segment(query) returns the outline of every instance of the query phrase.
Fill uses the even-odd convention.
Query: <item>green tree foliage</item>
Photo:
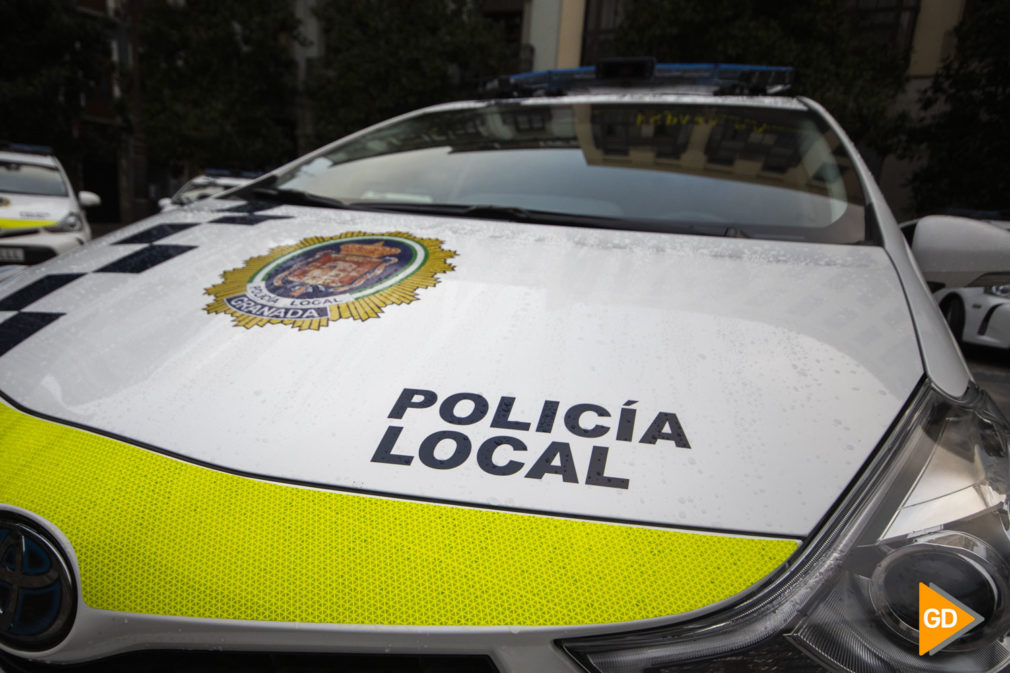
[[[325,37],[325,54],[314,69],[308,85],[313,107],[318,143],[326,142],[389,117],[426,105],[470,95],[481,78],[501,74],[507,53],[497,30],[479,14],[476,0],[411,0],[405,3],[382,0],[320,0],[317,11]]]
[[[946,61],[920,100],[924,115],[909,133],[908,154],[925,154],[927,160],[913,175],[911,183],[917,211],[922,213],[941,212],[952,207],[993,210],[1010,208],[1010,172],[1006,167],[1010,152],[1010,53],[1006,42],[1010,34],[1010,2],[976,2],[956,31],[957,45],[955,55]]]
[[[86,96],[102,83],[111,83],[111,71],[109,39],[101,20],[83,14],[76,9],[73,0],[0,0],[0,44],[2,48],[0,59],[0,140],[51,145],[63,156],[79,154],[81,141],[80,133]]]
[[[849,0],[635,0],[627,4],[625,18],[616,35],[614,47],[618,55],[650,55],[664,62],[702,62],[747,63],[794,66],[796,74],[791,93],[811,97],[824,105],[858,143],[884,153],[893,148],[901,118],[890,113],[890,106],[905,84],[907,57],[865,36],[854,23]]]
[[[141,52],[139,58],[142,111],[141,118],[148,145],[148,157],[158,162],[184,162],[193,169],[204,167],[267,169],[295,157],[293,109],[295,69],[290,43],[298,37],[298,24],[290,3],[273,0],[188,0],[184,3],[165,0],[149,0],[141,5],[139,19]]]

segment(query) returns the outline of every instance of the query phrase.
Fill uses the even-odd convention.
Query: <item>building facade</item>
[[[76,168],[79,185],[102,195],[104,206],[97,220],[131,222],[150,213],[152,204],[180,181],[156,166],[149,171],[142,115],[140,111],[136,29],[144,3],[133,0],[77,0],[78,11],[103,22],[108,33],[110,69],[107,80],[98,83],[87,97],[81,135],[114,139],[115,153],[89,151]],[[612,43],[630,0],[484,0],[479,4],[482,14],[499,27],[502,41],[508,46],[515,71],[567,68],[593,64],[600,58],[615,55]],[[895,102],[895,109],[915,113],[919,94],[927,87],[944,60],[954,52],[954,31],[972,0],[850,0],[855,26],[884,47],[909,55],[908,88]],[[291,45],[300,85],[292,114],[299,153],[312,149],[316,136],[311,108],[303,84],[326,47],[314,8],[323,0],[290,0],[298,19],[302,38]],[[915,216],[907,183],[915,163],[865,153],[890,203],[900,218]]]

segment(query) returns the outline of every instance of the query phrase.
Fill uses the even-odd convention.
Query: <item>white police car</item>
[[[58,254],[81,246],[92,237],[83,208],[101,205],[101,201],[97,194],[85,190],[75,196],[63,167],[48,147],[4,143],[0,147],[0,264],[34,264],[48,259]]]
[[[211,171],[188,180],[171,198],[166,197],[159,200],[158,205],[162,212],[176,209],[202,199],[208,198],[233,188],[248,184],[256,174],[249,174],[233,175],[226,172],[222,173]]]
[[[84,252],[34,267],[7,286],[0,311],[0,668],[19,671],[234,670],[263,671],[993,671],[1006,667],[1008,618],[1007,423],[972,380],[912,258],[913,250],[946,275],[977,276],[1008,256],[966,258],[945,252],[936,220],[920,221],[910,250],[865,166],[838,124],[812,100],[768,95],[788,73],[774,68],[658,66],[639,74],[645,86],[585,70],[514,77],[496,99],[438,105],[365,129],[256,180],[231,199],[210,199],[148,219],[92,243]],[[968,231],[961,236],[993,251],[992,241]]]

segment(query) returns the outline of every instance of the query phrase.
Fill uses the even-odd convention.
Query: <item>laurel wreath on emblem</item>
[[[347,319],[363,321],[379,317],[389,304],[408,304],[418,299],[417,290],[434,286],[439,282],[435,275],[455,269],[448,261],[457,253],[442,248],[442,240],[423,239],[401,232],[374,234],[363,232],[350,232],[332,237],[310,237],[291,245],[276,247],[264,255],[248,259],[242,267],[223,272],[223,282],[206,289],[205,293],[216,298],[203,309],[210,314],[224,313],[233,317],[234,324],[249,329],[270,324],[283,324],[302,330],[318,330],[333,321]]]

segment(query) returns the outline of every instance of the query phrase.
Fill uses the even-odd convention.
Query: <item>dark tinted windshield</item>
[[[617,219],[624,223],[669,223],[671,231],[688,224],[725,226],[755,237],[854,244],[866,239],[864,197],[854,169],[837,136],[811,112],[790,109],[672,104],[499,104],[469,109],[434,112],[410,118],[339,144],[324,155],[304,163],[274,184],[277,188],[303,191],[351,203],[444,204],[506,207]]]
[[[67,196],[67,188],[59,171],[54,168],[11,161],[0,160],[0,192],[11,192],[37,195],[58,196]]]

